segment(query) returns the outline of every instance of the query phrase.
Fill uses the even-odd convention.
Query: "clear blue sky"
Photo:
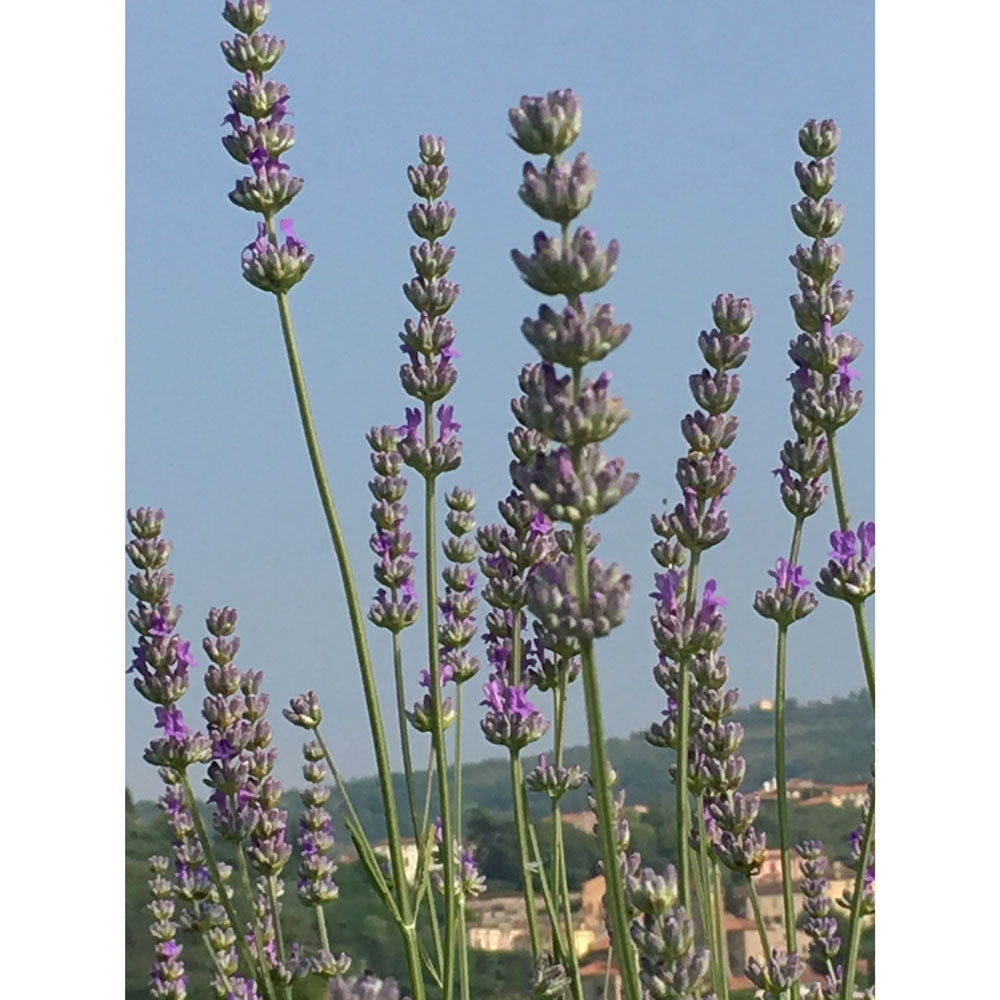
[[[672,471],[683,446],[677,422],[693,408],[686,376],[701,365],[695,338],[711,321],[709,302],[721,290],[752,297],[757,312],[750,359],[743,368],[729,540],[706,556],[706,570],[729,600],[726,654],[744,702],[766,696],[772,687],[774,626],[753,614],[750,601],[792,530],[770,472],[789,430],[786,344],[795,331],[787,296],[796,289],[788,255],[802,239],[791,221],[798,126],[808,117],[835,117],[843,131],[834,196],[846,206],[844,281],[857,295],[845,328],[862,340],[863,413],[842,433],[849,504],[856,520],[873,515],[874,207],[873,9],[867,3],[633,3],[613,11],[598,3],[371,5],[275,0],[267,29],[288,41],[275,76],[290,87],[298,144],[284,157],[307,184],[288,212],[317,262],[291,300],[316,416],[363,596],[371,594],[366,428],[402,418],[397,331],[412,312],[399,287],[410,277],[407,165],[415,160],[417,134],[428,131],[447,137],[457,254],[452,274],[463,292],[451,315],[458,327],[459,381],[451,397],[466,447],[463,467],[445,480],[476,489],[480,524],[495,519],[495,502],[508,491],[506,438],[517,371],[533,356],[518,327],[540,300],[516,276],[508,251],[528,247],[539,222],[516,196],[524,156],[507,137],[506,111],[523,94],[570,86],[583,98],[582,140],[600,183],[582,222],[622,244],[618,273],[600,295],[634,331],[608,365],[633,417],[609,444],[642,478],[635,492],[600,522],[602,560],[620,562],[635,578],[629,621],[598,648],[608,734],[625,735],[658,718],[663,697],[651,678],[649,514],[679,495]],[[217,46],[230,32],[214,2],[127,5],[127,504],[164,506],[184,635],[199,642],[208,606],[229,603],[240,610],[241,665],[265,670],[283,781],[297,782],[301,738],[278,714],[291,695],[314,687],[326,701],[330,747],[348,776],[374,771],[360,685],[330,545],[306,458],[273,301],[242,281],[238,252],[254,235],[254,219],[225,198],[239,172],[219,143],[231,74]],[[863,679],[846,607],[826,602],[792,634],[789,691],[798,698],[824,698],[861,687]],[[158,793],[158,779],[140,756],[152,728],[152,707],[126,691],[128,782],[143,797]],[[802,558],[811,579],[824,559],[834,518],[832,499],[807,526]],[[391,712],[387,636],[371,631],[388,716]],[[475,710],[466,725],[466,759],[487,756]],[[408,664],[413,698],[421,662],[416,640]],[[579,692],[569,742],[584,740]],[[203,693],[196,682],[186,702],[192,716]]]

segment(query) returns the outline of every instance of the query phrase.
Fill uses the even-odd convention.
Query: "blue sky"
[[[792,171],[798,126],[808,117],[835,117],[843,131],[834,197],[845,205],[843,280],[857,295],[846,328],[866,345],[857,365],[867,397],[860,416],[841,434],[849,503],[856,520],[873,515],[874,325],[874,59],[872,7],[855,3],[796,3],[630,4],[609,19],[604,3],[338,5],[275,0],[267,28],[288,42],[274,76],[289,85],[297,142],[285,158],[307,184],[288,212],[317,261],[291,300],[314,408],[362,594],[371,594],[366,428],[403,418],[397,331],[412,312],[399,287],[411,276],[406,212],[413,199],[404,175],[422,131],[446,136],[452,177],[447,196],[459,213],[450,236],[458,251],[451,275],[463,288],[451,315],[458,329],[459,381],[451,397],[466,448],[463,467],[445,480],[477,490],[480,523],[495,519],[495,502],[508,491],[506,438],[518,370],[533,357],[518,328],[540,299],[522,284],[509,260],[511,247],[527,248],[539,222],[516,198],[523,155],[507,137],[506,110],[522,95],[570,85],[584,101],[581,141],[600,180],[583,223],[621,244],[618,274],[598,296],[633,326],[631,338],[606,362],[633,417],[608,445],[642,476],[636,491],[599,522],[601,559],[618,562],[635,577],[629,620],[598,649],[607,732],[624,736],[658,718],[662,696],[651,678],[649,514],[678,497],[673,468],[684,446],[677,422],[693,408],[686,377],[701,365],[695,337],[712,322],[708,304],[720,290],[751,296],[758,311],[738,405],[742,429],[731,454],[739,472],[729,500],[732,533],[704,562],[729,602],[726,654],[744,702],[766,696],[773,682],[774,629],[749,606],[792,530],[770,473],[789,428],[786,343],[795,332],[787,297],[796,288],[788,255],[801,240],[787,207],[799,194]],[[373,761],[340,585],[302,441],[273,301],[241,280],[238,251],[253,237],[255,220],[225,198],[239,172],[219,143],[231,74],[217,46],[230,32],[213,3],[128,4],[126,30],[127,504],[165,507],[184,636],[198,641],[206,608],[227,602],[241,610],[242,666],[266,671],[283,781],[297,781],[300,735],[277,716],[289,696],[312,687],[326,700],[330,747],[347,775],[372,773]],[[804,700],[844,693],[864,683],[847,608],[826,602],[792,634],[789,691]],[[159,781],[140,756],[151,730],[151,707],[126,691],[127,780],[141,796],[155,794]],[[811,579],[824,559],[834,518],[832,500],[808,523],[802,558]],[[371,630],[388,712],[390,692],[387,638]],[[490,753],[475,724],[465,725],[467,760]],[[421,662],[415,629],[408,664],[413,698]],[[580,693],[568,739],[585,739]],[[825,24],[836,24],[836,45],[825,44]]]

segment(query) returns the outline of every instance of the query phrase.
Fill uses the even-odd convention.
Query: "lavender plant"
[[[389,635],[409,825],[420,857],[408,880],[380,700],[358,590],[317,436],[291,318],[289,295],[315,261],[282,214],[304,185],[282,160],[294,144],[286,86],[268,77],[285,50],[284,42],[261,30],[271,7],[265,0],[226,0],[222,16],[237,32],[222,54],[241,78],[231,86],[223,147],[251,172],[237,181],[229,200],[260,218],[240,261],[246,281],[275,299],[307,449],[342,580],[371,733],[388,840],[388,860],[378,858],[321,733],[323,710],[314,690],[291,699],[283,718],[310,735],[303,748],[304,806],[294,845],[282,807],[262,672],[240,669],[236,610],[214,607],[206,615],[204,733],[190,731],[180,707],[197,663],[179,634],[161,509],[130,510],[133,611],[135,689],[154,706],[154,736],[144,758],[159,769],[174,858],[151,857],[152,996],[183,999],[189,987],[178,933],[200,938],[211,961],[216,997],[291,1000],[301,980],[319,981],[327,997],[399,1000],[399,988],[367,972],[349,981],[350,958],[333,953],[324,910],[337,901],[329,777],[344,803],[348,833],[371,885],[400,932],[412,998],[471,996],[465,903],[487,888],[471,847],[463,841],[461,738],[464,687],[481,669],[474,646],[479,598],[486,604],[481,729],[486,742],[506,748],[533,974],[528,989],[535,998],[585,997],[575,945],[560,800],[588,780],[605,884],[605,921],[626,1000],[718,1000],[730,994],[721,868],[743,878],[762,946],[743,971],[767,998],[799,998],[804,965],[797,949],[785,771],[785,697],[788,629],[817,607],[799,558],[804,522],[822,506],[829,470],[838,511],[829,562],[818,572],[817,591],[850,605],[873,707],[874,668],[863,604],[874,591],[872,522],[850,526],[836,433],[858,412],[857,339],[831,330],[846,317],[853,295],[835,280],[844,252],[832,239],[844,212],[830,198],[839,133],[833,121],[808,121],[798,135],[809,162],[794,165],[804,197],[791,209],[795,223],[814,242],[791,256],[800,284],[791,306],[800,333],[790,346],[794,439],[781,448],[780,498],[795,520],[789,552],[769,572],[775,583],[752,599],[756,612],[776,623],[775,746],[785,947],[771,946],[754,883],[766,856],[757,795],[740,790],[746,768],[723,643],[725,602],[715,579],[701,582],[702,556],[730,533],[724,503],[737,471],[726,453],[736,438],[740,367],[750,351],[751,300],[724,293],[711,304],[714,327],[697,338],[706,366],[688,381],[697,407],[680,421],[687,450],[675,464],[681,502],[653,519],[655,681],[668,698],[662,721],[651,724],[646,740],[674,752],[677,864],[657,874],[633,851],[624,795],[607,760],[595,642],[624,622],[632,575],[591,555],[601,542],[592,522],[631,492],[639,477],[602,448],[630,414],[610,390],[610,373],[585,378],[585,366],[603,359],[630,335],[609,304],[583,301],[606,285],[617,267],[617,240],[602,249],[593,230],[573,225],[592,200],[597,180],[585,153],[566,158],[581,129],[581,99],[569,89],[523,99],[508,115],[515,144],[533,158],[522,168],[521,202],[558,232],[536,232],[530,253],[511,252],[527,287],[561,302],[541,304],[520,330],[541,360],[522,367],[511,409],[518,424],[510,434],[512,491],[497,503],[501,521],[476,528],[473,490],[454,486],[444,496],[444,566],[438,573],[439,479],[460,466],[462,446],[453,406],[444,402],[458,377],[451,310],[461,291],[449,276],[456,248],[444,245],[456,212],[443,198],[450,176],[444,139],[425,133],[407,177],[417,199],[406,217],[420,242],[409,249],[415,275],[402,288],[416,315],[402,324],[400,383],[419,405],[405,408],[402,427],[389,423],[369,430],[375,592],[366,618]],[[874,913],[874,781],[858,827],[850,834],[856,881],[839,902],[851,913],[845,941],[836,932],[821,843],[799,843],[809,953],[826,964],[827,975],[810,996],[853,1000],[861,922]],[[567,765],[562,754],[572,683],[579,675],[589,738],[590,771]],[[317,945],[286,939],[281,902],[293,867],[297,897],[313,913]],[[415,674],[425,694],[409,703],[401,636],[424,614],[426,651]],[[407,529],[405,464],[424,480],[424,531],[419,557]],[[527,793],[548,797],[553,836],[549,865],[542,858]],[[420,804],[410,730],[430,737],[424,801]],[[189,772],[204,764],[214,838],[202,817]],[[525,774],[522,752],[549,735],[554,746]],[[549,938],[536,911],[536,889],[542,897]],[[445,732],[455,727],[451,769]]]

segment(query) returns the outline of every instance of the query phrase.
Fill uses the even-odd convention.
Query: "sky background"
[[[686,378],[702,365],[695,338],[711,324],[710,301],[722,290],[752,297],[757,312],[739,400],[740,434],[730,453],[739,471],[728,501],[732,533],[702,564],[728,599],[726,655],[745,704],[771,694],[775,629],[750,607],[776,556],[786,552],[792,526],[770,472],[790,428],[787,345],[796,332],[787,298],[796,285],[788,255],[803,238],[791,221],[798,128],[807,117],[835,117],[843,132],[834,197],[845,205],[843,282],[857,295],[845,328],[862,340],[863,411],[841,434],[849,506],[856,521],[873,516],[874,324],[874,138],[873,13],[869,3],[827,3],[822,19],[837,24],[838,47],[819,45],[815,7],[799,3],[630,3],[611,16],[597,3],[349,5],[274,0],[266,29],[288,41],[273,77],[289,85],[297,143],[284,158],[307,184],[287,213],[317,260],[290,300],[325,456],[365,605],[376,587],[370,573],[367,427],[403,420],[397,333],[412,312],[400,289],[410,276],[407,165],[417,159],[417,135],[429,131],[446,137],[452,178],[447,196],[459,213],[448,240],[458,248],[451,276],[463,290],[450,315],[458,328],[459,380],[451,396],[465,446],[462,468],[442,481],[475,489],[479,524],[496,519],[495,504],[509,489],[507,435],[518,370],[535,356],[518,330],[542,299],[520,282],[509,249],[527,250],[540,221],[516,197],[524,155],[507,137],[506,111],[523,95],[569,86],[583,98],[583,130],[574,151],[586,150],[599,179],[593,202],[579,221],[621,244],[618,273],[593,301],[609,301],[633,334],[606,362],[632,416],[606,447],[642,476],[635,491],[596,525],[604,536],[597,555],[633,573],[633,600],[627,622],[597,646],[607,735],[624,736],[658,719],[664,697],[652,680],[650,514],[680,496],[672,471],[685,446],[677,423],[693,406]],[[373,755],[339,578],[307,459],[273,300],[242,281],[238,252],[253,237],[256,219],[225,198],[240,170],[219,143],[232,75],[217,45],[232,34],[213,3],[128,4],[126,24],[126,503],[165,507],[176,600],[187,609],[179,631],[199,645],[207,608],[227,603],[240,609],[241,667],[265,670],[282,781],[298,783],[301,736],[278,715],[290,696],[313,687],[326,705],[326,738],[346,776],[373,773]],[[828,698],[863,686],[848,608],[823,599],[815,614],[792,633],[788,689],[800,699]],[[141,798],[158,794],[159,781],[140,754],[152,731],[152,707],[126,687],[126,781]],[[811,580],[824,560],[835,516],[832,499],[808,523],[801,557]],[[370,630],[387,717],[392,718],[389,635]],[[417,697],[422,622],[408,633],[409,700]],[[494,754],[477,729],[478,708],[464,728],[466,760]],[[577,689],[567,740],[585,741],[581,691]],[[415,548],[422,553],[418,490],[410,501]],[[185,701],[194,716],[202,694],[197,681]]]

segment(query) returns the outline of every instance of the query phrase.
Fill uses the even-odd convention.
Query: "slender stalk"
[[[456,838],[459,845],[462,845],[462,796],[461,751],[462,685],[456,684],[454,753],[455,815]],[[457,890],[458,928],[457,936],[459,955],[459,976],[461,1000],[470,1000],[470,979],[468,953],[465,899],[463,890]]]
[[[583,1000],[583,989],[575,943],[574,926],[569,894],[561,811],[559,799],[552,799],[552,810],[554,882],[555,896],[554,905],[557,913],[561,907],[568,947],[571,981],[571,990],[574,1000]],[[557,768],[562,766],[564,729],[568,679],[567,672],[568,665],[563,661],[557,686],[553,688],[554,716],[554,761]]]
[[[348,826],[365,870],[379,895],[397,924],[403,923],[396,901],[392,897],[383,877],[373,850],[364,832],[359,818],[354,808],[344,783],[318,727],[313,730],[315,738],[321,750],[343,800],[348,813]]]
[[[873,711],[875,708],[875,670],[870,638],[862,604],[853,604],[853,609],[860,650]]]
[[[766,935],[764,922],[761,914],[758,894],[752,879],[748,875],[747,879],[748,889],[762,950],[762,960],[766,963],[771,955],[771,949]]]
[[[720,964],[722,989],[721,1000],[728,1000],[729,994],[729,958],[724,919],[725,910],[720,867],[714,855],[711,860],[712,878],[712,884],[715,900],[716,932],[720,950],[718,960]]]
[[[275,875],[269,875],[266,882],[268,902],[275,931],[278,957],[280,962],[285,963],[286,956],[283,933],[280,922]]]
[[[218,955],[212,947],[208,937],[207,932],[202,932],[201,937],[210,957],[215,971],[226,990],[231,992],[231,985],[228,977],[221,965]]]
[[[235,844],[235,851],[237,863],[246,897],[251,910],[251,918],[250,922],[258,958],[258,962],[261,973],[259,978],[268,997],[275,1000],[274,984],[266,957],[264,946],[254,908],[254,897],[244,852],[241,844]]]
[[[523,778],[521,763],[516,751],[512,749],[510,753],[510,775],[513,794],[514,817],[517,834],[518,852],[523,885],[523,890],[532,954],[533,958],[537,958],[541,953],[541,945],[537,919],[534,904],[534,888],[528,853],[528,839],[523,801],[519,791]]]
[[[680,902],[690,913],[691,903],[691,877],[688,842],[690,823],[688,784],[688,763],[690,736],[690,656],[680,656],[679,661],[678,724],[675,785],[676,805],[676,825],[678,849],[678,877]],[[686,584],[686,612],[689,618],[694,612],[701,551],[695,550],[691,555]]]
[[[207,862],[210,876],[219,896],[219,900],[226,913],[235,936],[235,943],[239,957],[248,971],[253,971],[255,964],[241,931],[242,924],[236,912],[220,874],[218,864],[192,789],[187,774],[181,770],[180,775],[188,807]]]
[[[710,861],[707,848],[708,840],[704,811],[703,798],[698,799],[699,868],[703,886],[704,905],[701,912],[704,937],[710,948],[712,957],[711,966],[714,985],[717,996],[721,997],[725,990],[720,955],[722,948],[722,941],[719,935],[719,916],[717,910],[717,902],[710,879]]]
[[[774,728],[779,837],[782,865],[783,906],[787,949],[792,954],[795,950],[795,919],[788,824],[788,814],[785,766],[785,684],[788,625],[779,625],[777,645],[774,720]]]
[[[603,988],[602,994],[603,1000],[610,1000],[610,989],[611,969],[613,954],[613,947],[609,942]]]
[[[636,950],[630,936],[624,902],[624,890],[613,831],[613,807],[609,783],[597,673],[592,640],[582,640],[581,657],[591,765],[590,771],[594,789],[599,837],[606,881],[606,899],[609,904],[613,934],[620,950],[620,966],[625,996],[630,1000],[639,1000],[642,994],[638,973]],[[589,607],[589,585],[582,523],[573,526],[574,556],[578,602],[581,607]],[[575,372],[575,382],[580,374]]]
[[[522,783],[522,806],[527,819],[526,824],[534,867],[538,874],[539,885],[551,929],[552,949],[556,961],[566,964],[569,949],[563,939],[559,915],[544,867],[537,835],[528,810],[526,790]]]
[[[836,444],[835,431],[831,430],[827,432],[827,439],[830,462],[830,470],[840,531],[847,531],[850,526],[850,517],[847,509],[845,492],[838,450]]]
[[[846,505],[846,500],[838,449],[834,431],[829,431],[827,435],[831,477],[837,510],[839,529],[844,532],[849,528],[850,518]],[[870,639],[862,607],[858,605],[853,606],[856,630],[870,698],[874,711],[875,705],[875,671]]]
[[[276,295],[287,356],[311,465],[341,574],[363,686],[370,727],[372,734],[389,845],[393,882],[401,917],[404,925],[412,922],[399,836],[399,827],[386,740],[377,689],[352,567],[327,476],[313,417],[286,294]],[[415,1000],[424,1000],[424,988],[420,971],[420,962],[414,936],[401,927],[406,945],[407,959]],[[266,223],[270,239],[275,243],[273,220],[267,217]]]
[[[868,812],[863,833],[851,904],[848,943],[841,994],[841,1000],[852,1000],[861,932],[861,906],[865,873],[871,848],[874,832],[875,802],[874,783],[871,788]]]
[[[409,734],[409,725],[406,716],[406,704],[401,643],[399,633],[394,632],[392,638],[394,674],[398,721],[406,787],[413,834],[416,840],[419,836],[419,832],[413,770]],[[393,600],[397,599],[395,587],[393,593]]]
[[[455,821],[456,837],[460,844],[462,840],[462,767],[461,744],[462,694],[463,685],[456,685],[455,706],[454,760],[453,769],[455,789]]]
[[[454,866],[454,839],[449,803],[448,775],[443,716],[439,653],[437,638],[436,561],[436,488],[434,475],[425,478],[425,548],[427,627],[427,648],[433,710],[432,742],[437,765],[438,799],[442,828],[442,863],[445,893],[443,1000],[451,1000],[454,989],[456,914]],[[424,402],[424,441],[431,442],[434,434],[434,420],[432,403]]]
[[[463,895],[459,895],[458,901],[459,923],[460,932],[458,936],[460,983],[460,992],[461,1000],[470,1000],[470,982],[468,952],[468,944],[466,934],[465,900]]]
[[[317,925],[322,950],[330,953],[330,946],[324,911],[322,905],[318,905],[314,907],[316,915]]]
[[[801,541],[803,532],[804,520],[803,516],[796,516],[788,559],[789,563],[793,565],[797,564]]]

